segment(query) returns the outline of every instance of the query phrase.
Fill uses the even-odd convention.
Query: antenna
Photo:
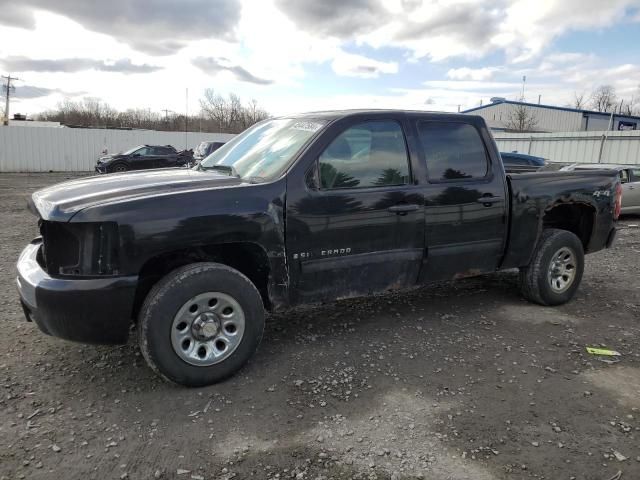
[[[188,148],[188,88],[186,88],[185,103],[185,150],[189,149]]]

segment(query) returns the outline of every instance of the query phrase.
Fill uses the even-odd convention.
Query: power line
[[[20,80],[19,78],[13,76],[12,78],[10,74],[6,76],[2,76],[7,82],[5,87],[6,91],[5,116],[4,125],[9,125],[9,113],[10,95],[11,89],[14,88],[11,84],[11,81]]]

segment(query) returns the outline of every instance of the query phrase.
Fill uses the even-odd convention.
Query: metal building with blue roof
[[[527,115],[534,119],[534,126],[527,131],[536,132],[561,132],[623,130],[640,130],[640,117],[611,113],[514,101],[501,98],[493,98],[492,103],[467,110],[461,113],[481,115],[493,130],[504,131],[512,130],[513,120],[514,112],[523,107],[527,109]]]

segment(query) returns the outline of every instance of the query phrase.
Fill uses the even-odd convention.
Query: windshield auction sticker
[[[292,128],[298,130],[302,130],[311,132],[315,132],[321,128],[322,127],[322,123],[312,122],[307,122],[301,121],[303,122],[298,122],[294,124],[293,124]]]

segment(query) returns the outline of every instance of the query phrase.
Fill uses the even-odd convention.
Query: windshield
[[[205,153],[210,142],[202,141],[194,151],[194,155],[199,156],[204,156]]]
[[[197,168],[206,169],[221,169],[215,166],[227,167],[241,178],[258,178],[266,180],[278,177],[287,167],[294,156],[308,139],[323,126],[325,122],[316,120],[288,119],[279,119],[267,120],[253,126],[237,136],[204,159]]]
[[[121,153],[124,155],[130,155],[139,149],[143,147],[142,145],[139,145],[135,147],[130,149],[123,152]]]

